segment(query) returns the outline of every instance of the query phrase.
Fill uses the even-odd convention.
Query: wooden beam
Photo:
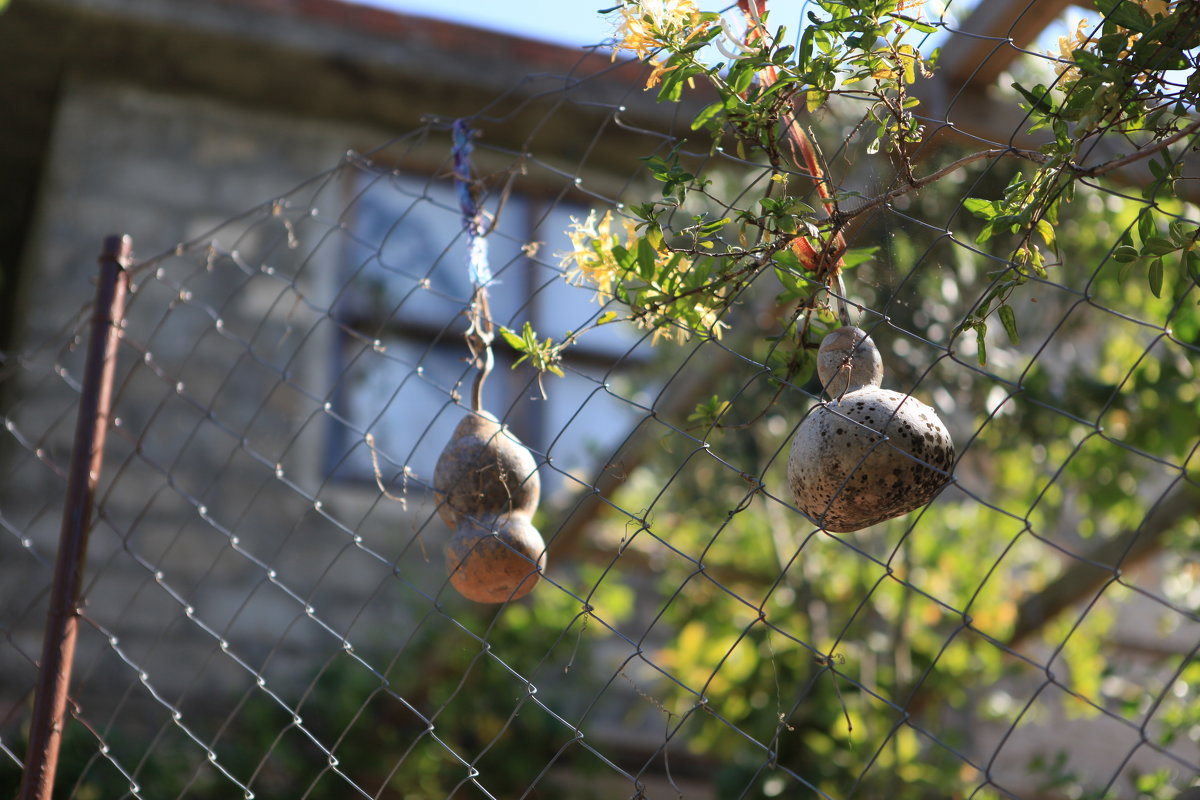
[[[942,48],[938,64],[948,83],[959,91],[978,90],[993,84],[1004,70],[1070,5],[1091,5],[1090,0],[982,0],[960,27],[951,29],[949,38]]]

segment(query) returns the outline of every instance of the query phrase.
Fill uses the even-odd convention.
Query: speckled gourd
[[[452,529],[456,528],[464,515],[478,520],[501,513],[519,513],[531,516],[536,509],[540,496],[540,481],[533,456],[510,431],[486,411],[467,415],[457,426],[436,464],[433,479],[435,494],[440,503],[438,511],[443,521]]]
[[[879,351],[869,336],[858,328],[846,326],[827,335],[819,348],[817,368],[821,383],[831,400],[816,405],[802,423],[793,438],[787,470],[796,505],[828,531],[852,532],[917,509],[932,500],[949,479],[955,452],[949,433],[933,409],[909,395],[882,389],[883,367]]]
[[[464,598],[481,603],[501,603],[521,598],[534,588],[546,566],[545,546],[542,537],[525,514],[494,515],[480,520],[463,517],[444,551],[450,583]]]

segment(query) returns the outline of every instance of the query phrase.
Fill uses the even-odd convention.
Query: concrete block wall
[[[340,247],[336,221],[346,201],[343,175],[285,197],[290,189],[341,163],[347,150],[384,140],[379,131],[250,111],[213,102],[79,79],[71,81],[58,114],[33,248],[25,265],[19,353],[43,341],[61,343],[63,332],[92,298],[100,242],[109,232],[129,233],[139,258],[172,249],[246,209],[260,209],[213,232],[214,251],[201,242],[134,275],[115,388],[115,426],[111,433],[87,567],[86,616],[78,666],[82,693],[111,694],[111,677],[137,684],[140,670],[163,697],[243,686],[267,664],[290,679],[318,666],[311,652],[342,647],[334,633],[365,636],[396,612],[396,603],[366,603],[392,573],[384,555],[410,544],[421,510],[416,501],[408,512],[364,489],[328,483],[324,447],[332,421],[323,404],[331,395],[335,323],[325,314]],[[0,648],[1,704],[18,702],[32,684],[48,586],[82,367],[83,339],[75,350],[51,349],[29,371],[11,420],[30,445],[5,452],[4,515],[18,535],[0,536],[0,586],[31,585],[28,594],[4,592],[1,623],[16,646]],[[220,655],[223,639],[246,667]],[[288,247],[287,220],[298,246]]]

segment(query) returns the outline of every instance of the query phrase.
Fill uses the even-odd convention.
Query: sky
[[[610,37],[614,27],[614,15],[600,15],[597,10],[618,5],[618,0],[521,0],[517,2],[498,2],[494,0],[355,0],[361,4],[376,6],[406,13],[460,22],[513,34],[567,45],[582,46],[597,44]]]
[[[585,46],[600,43],[612,34],[617,14],[600,15],[599,10],[619,6],[619,0],[518,0],[514,2],[498,2],[494,0],[348,0],[352,2],[395,10],[399,12],[450,20],[567,45]],[[769,4],[776,24],[798,19],[803,4],[802,0],[770,0]],[[950,6],[961,11],[974,5],[975,0],[954,0]],[[1075,7],[1073,19],[1088,16],[1088,11]],[[712,10],[713,5],[701,3],[702,7]],[[720,2],[717,7],[729,4]]]
[[[621,15],[614,12],[603,16],[600,10],[617,6],[621,0],[510,0],[504,3],[493,0],[347,0],[399,12],[447,20],[568,46],[583,47],[600,44],[611,38]],[[1036,51],[1057,50],[1057,38],[1073,30],[1078,20],[1089,16],[1086,10],[1071,5],[1062,16],[1071,24],[1057,20],[1046,29],[1031,48]],[[787,25],[790,34],[795,35],[803,16],[805,0],[769,0],[772,26]],[[965,16],[979,0],[943,0],[938,5],[952,10],[946,21],[956,25],[959,16]],[[730,2],[714,4],[701,1],[698,5],[707,10],[728,6]],[[941,44],[942,34],[935,34],[931,39],[933,46]],[[1098,15],[1093,11],[1090,15],[1094,23]]]
[[[386,8],[400,12],[449,20],[570,46],[585,46],[598,44],[611,37],[620,15],[614,12],[603,16],[599,11],[619,5],[619,0],[520,0],[505,2],[494,0],[351,0],[361,4]],[[771,0],[772,17],[775,24],[784,24],[787,19],[797,19],[803,0]],[[701,4],[704,9],[712,8],[707,4]]]

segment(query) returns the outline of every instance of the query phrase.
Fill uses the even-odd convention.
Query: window
[[[357,173],[343,273],[334,306],[343,330],[338,351],[340,383],[330,468],[339,480],[372,480],[373,472],[363,433],[373,434],[381,452],[428,482],[441,449],[466,411],[475,374],[466,357],[464,309],[473,293],[466,266],[466,241],[451,180],[403,174],[364,171]],[[543,399],[535,371],[525,366],[512,370],[513,354],[497,336],[496,365],[484,388],[484,407],[507,422],[523,441],[553,464],[540,470],[546,495],[574,483],[564,472],[587,484],[638,418],[639,410],[604,387],[618,377],[613,367],[645,357],[642,332],[624,323],[606,325],[588,333],[565,355],[566,378],[545,376]],[[568,330],[577,330],[603,312],[590,289],[565,282],[556,253],[569,248],[565,234],[570,218],[587,215],[587,207],[513,192],[489,238],[489,260],[495,280],[488,288],[494,322],[518,330],[528,319],[541,334],[559,339]]]

